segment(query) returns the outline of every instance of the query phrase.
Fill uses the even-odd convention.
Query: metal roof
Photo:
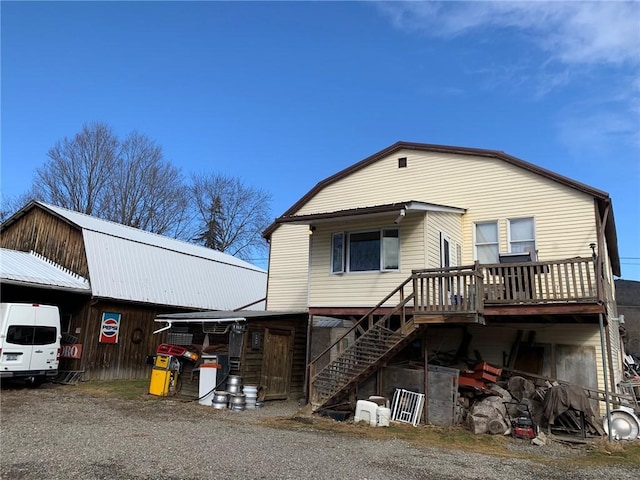
[[[22,252],[1,248],[0,253],[0,277],[3,283],[18,284],[72,291],[90,294],[92,290],[88,280],[71,272],[40,255],[34,252]]]
[[[232,310],[253,304],[250,308],[264,311],[266,294],[267,272],[254,265],[227,254],[203,247],[40,202],[33,203],[81,229],[83,236],[93,297],[96,297],[189,308],[217,310]]]
[[[266,273],[256,268],[245,268],[226,262],[137,242],[94,231],[84,230],[83,235],[93,292],[93,296],[140,302],[204,309],[218,309],[231,310],[263,299],[266,295]],[[264,301],[254,308],[264,309]]]
[[[160,235],[74,211],[41,202],[34,202],[44,208],[56,214],[86,231],[91,231],[123,239],[177,252],[246,268],[266,273],[265,271],[254,265],[227,254],[201,246]]]
[[[308,317],[308,312],[300,311],[253,311],[242,310],[238,311],[212,311],[194,312],[167,314],[160,314],[155,318],[154,322],[164,322],[168,321],[177,322],[223,321],[255,319],[267,319],[273,317],[281,318],[286,317]]]

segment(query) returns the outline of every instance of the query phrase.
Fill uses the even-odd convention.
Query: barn
[[[223,253],[33,200],[0,225],[0,288],[2,302],[28,302],[57,305],[61,312],[63,328],[63,352],[60,369],[77,378],[105,380],[147,378],[149,374],[148,355],[154,353],[158,345],[167,341],[168,332],[153,335],[158,326],[154,319],[163,314],[207,311],[264,310],[266,292],[267,272],[254,265]]]

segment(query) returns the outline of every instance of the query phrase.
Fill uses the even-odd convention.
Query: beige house
[[[309,384],[311,399],[315,406],[328,404],[353,391],[408,344],[421,339],[427,356],[441,356],[453,351],[500,366],[601,389],[614,389],[619,377],[621,357],[613,281],[621,273],[611,198],[604,192],[523,161],[499,151],[399,142],[321,181],[264,231],[270,245],[267,310],[307,310],[312,318],[318,316],[352,320],[356,325],[310,365]]]

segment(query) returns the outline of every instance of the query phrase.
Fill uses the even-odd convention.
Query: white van
[[[57,307],[48,305],[13,303],[0,303],[0,378],[10,377],[23,378],[28,384],[36,386],[40,384],[48,377],[57,375],[61,350],[60,346],[61,334],[60,315]]]

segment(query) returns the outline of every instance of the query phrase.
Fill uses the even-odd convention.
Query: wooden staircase
[[[417,336],[424,319],[445,317],[458,318],[464,313],[475,321],[480,321],[477,290],[482,285],[475,267],[471,266],[417,271],[356,322],[353,327],[309,363],[309,399],[314,410],[336,404],[355,389],[358,385],[381,367]],[[396,297],[398,303],[393,307],[384,307]],[[411,292],[405,296],[405,288]]]
[[[413,339],[418,329],[411,321],[407,325],[408,330],[404,332],[391,330],[383,326],[384,322],[380,321],[362,335],[339,356],[317,374],[313,380],[314,399],[312,403],[318,408],[334,403],[373,373],[388,359]]]
[[[362,381],[377,370],[384,362],[409,342],[416,330],[413,321],[406,316],[406,307],[414,298],[413,293],[405,297],[404,288],[412,282],[411,276],[362,317],[341,337],[309,363],[310,385],[309,383],[310,402],[315,410],[335,403],[350,392]],[[376,321],[375,314],[381,310],[382,306],[396,295],[400,298],[399,303]],[[400,319],[400,327],[390,328],[393,317]],[[349,339],[355,339],[353,342],[347,346]]]

